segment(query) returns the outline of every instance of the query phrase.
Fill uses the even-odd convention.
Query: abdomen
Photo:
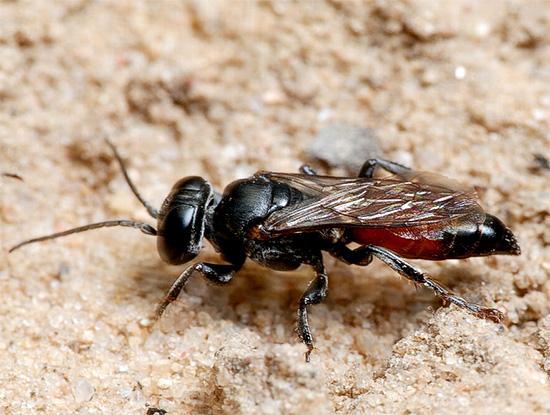
[[[425,225],[413,227],[391,228],[376,228],[372,229],[358,228],[352,230],[352,238],[354,242],[364,245],[374,245],[388,249],[400,256],[405,258],[438,260],[449,258],[448,253],[450,250],[449,243],[452,243],[452,233],[454,226],[448,224],[443,228],[437,224],[433,225]]]
[[[492,215],[486,214],[482,221],[476,221],[466,217],[446,222],[412,227],[388,228],[355,228],[351,230],[352,240],[357,243],[364,245],[368,244],[386,248],[405,258],[434,260],[455,259],[499,254],[520,255],[520,249],[513,234],[499,219]]]

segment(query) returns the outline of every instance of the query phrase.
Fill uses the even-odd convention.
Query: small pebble
[[[316,135],[309,151],[309,157],[323,161],[333,167],[343,167],[348,169],[353,172],[358,172],[367,159],[375,157],[380,157],[381,153],[376,135],[373,130],[359,127],[344,123],[333,123],[319,131]]]
[[[84,378],[79,378],[75,380],[72,390],[73,394],[76,401],[81,402],[90,401],[93,396],[95,391],[92,385]]]

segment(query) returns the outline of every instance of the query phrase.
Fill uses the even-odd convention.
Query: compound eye
[[[172,190],[163,203],[158,216],[157,246],[159,254],[164,261],[173,265],[183,264],[195,258],[201,250],[205,227],[207,208],[213,197],[213,191],[211,185],[203,179],[197,176],[192,176],[180,180],[173,186]]]
[[[157,245],[158,251],[162,259],[166,262],[173,265],[177,265],[185,263],[196,257],[200,251],[203,231],[203,227],[202,218],[197,215],[197,206],[182,204],[169,211],[164,217],[159,225],[157,241]]]

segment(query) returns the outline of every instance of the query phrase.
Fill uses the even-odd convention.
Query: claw
[[[496,309],[490,308],[483,308],[479,310],[478,315],[480,317],[488,319],[491,319],[497,323],[499,323],[506,318],[505,314],[500,311]]]

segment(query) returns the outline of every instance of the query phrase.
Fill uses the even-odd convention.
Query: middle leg
[[[310,175],[317,175],[317,174],[314,169],[310,166],[305,164],[303,164],[300,168],[299,170],[301,174]]]
[[[321,303],[325,299],[328,288],[328,279],[325,268],[323,263],[321,253],[311,264],[316,274],[313,280],[312,279],[300,299],[300,303],[298,313],[297,330],[300,340],[308,347],[305,356],[306,362],[310,362],[310,355],[314,348],[313,339],[307,317],[307,306]]]
[[[381,159],[368,159],[363,165],[360,171],[358,176],[361,177],[372,178],[377,167],[381,167],[385,170],[391,173],[396,174],[402,174],[413,171],[409,168],[401,165],[387,160]]]

